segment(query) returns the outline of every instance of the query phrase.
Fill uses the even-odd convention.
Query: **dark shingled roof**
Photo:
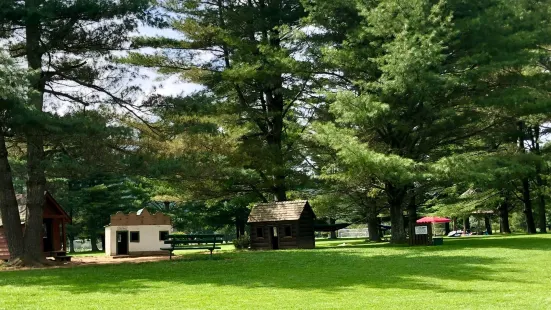
[[[20,216],[21,222],[24,223],[26,219],[26,196],[22,194],[17,194],[16,197],[18,205]],[[3,224],[1,217],[0,218],[0,227],[4,225]]]
[[[298,201],[293,201],[275,202],[258,204],[252,209],[248,219],[248,223],[261,222],[290,221],[299,219],[303,211],[308,204],[309,207],[308,201],[304,200],[300,200]]]

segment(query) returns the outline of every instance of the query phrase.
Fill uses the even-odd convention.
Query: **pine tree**
[[[23,233],[21,229],[21,222],[14,188],[12,170],[8,158],[8,153],[6,137],[10,136],[13,132],[14,128],[18,126],[22,116],[27,115],[25,108],[25,99],[27,98],[26,77],[8,56],[0,49],[0,214],[3,225],[4,233],[8,242],[8,248],[10,252],[10,260],[19,258],[23,253]]]
[[[197,83],[205,87],[219,107],[217,125],[223,131],[231,136],[240,135],[236,145],[241,169],[261,180],[245,186],[263,196],[262,200],[286,200],[288,191],[295,187],[291,176],[299,173],[297,167],[301,162],[297,153],[300,145],[299,134],[308,123],[309,113],[306,108],[307,91],[310,87],[311,70],[309,62],[301,56],[304,42],[300,41],[300,19],[306,15],[299,0],[271,0],[249,1],[221,0],[211,1],[186,0],[174,2],[162,2],[161,7],[171,14],[162,25],[180,33],[184,39],[173,39],[165,37],[142,37],[134,40],[134,47],[150,47],[155,49],[155,54],[131,53],[122,62],[157,69],[161,73],[179,75],[184,81]],[[220,121],[220,115],[225,115],[224,119]]]
[[[390,0],[359,4],[359,15],[365,18],[342,44],[334,44],[327,47],[326,55],[340,59],[356,59],[353,55],[371,55],[370,61],[352,64],[359,70],[340,71],[349,82],[351,90],[339,91],[329,109],[336,117],[336,124],[326,124],[317,128],[320,141],[336,150],[340,160],[347,164],[340,169],[351,169],[369,185],[378,186],[386,193],[392,221],[392,241],[398,243],[405,242],[403,214],[406,205],[412,205],[410,214],[415,215],[415,206],[423,203],[417,189],[430,188],[437,177],[428,173],[430,166],[441,158],[472,150],[471,141],[503,123],[510,123],[512,114],[527,115],[534,113],[533,98],[537,98],[537,106],[547,109],[549,105],[541,90],[531,83],[542,75],[531,70],[538,58],[537,46],[546,43],[547,38],[536,25],[547,19],[543,3],[540,10],[534,10],[535,2],[523,1],[510,5],[498,0],[472,4],[461,1],[411,1],[407,3]],[[499,22],[506,19],[515,27],[505,27]],[[416,203],[410,204],[412,195],[416,197]]]
[[[108,91],[103,85],[97,83],[99,77],[112,82],[112,78],[105,75],[107,66],[97,66],[102,63],[92,61],[107,55],[109,51],[122,47],[127,39],[126,33],[136,27],[135,14],[143,15],[147,6],[147,1],[116,1],[106,0],[98,1],[86,0],[68,1],[21,0],[7,3],[0,12],[0,22],[6,35],[14,40],[9,52],[16,57],[24,57],[27,67],[35,73],[29,78],[31,91],[29,97],[29,106],[38,113],[44,111],[46,99],[51,98],[87,105],[97,102],[97,96],[88,97],[86,92],[74,91],[59,86],[60,81],[91,89],[108,97],[113,103],[123,106],[127,103]],[[24,252],[23,263],[28,264],[40,264],[44,262],[41,246],[42,208],[44,204],[44,191],[46,185],[44,143],[44,126],[28,126],[25,131],[27,146],[27,206],[28,214],[24,239]]]

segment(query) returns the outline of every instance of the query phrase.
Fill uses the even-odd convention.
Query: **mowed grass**
[[[319,242],[316,250],[248,252],[221,252],[212,260],[201,254],[187,254],[181,260],[150,263],[91,266],[57,269],[13,271],[0,272],[0,309],[273,309],[545,309],[551,307],[551,236],[536,236],[482,237],[447,239],[442,247],[394,247],[383,244],[365,244],[358,240],[346,240]]]

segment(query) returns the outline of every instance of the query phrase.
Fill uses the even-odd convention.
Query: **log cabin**
[[[292,201],[265,203],[256,205],[251,211],[248,220],[251,230],[251,249],[256,250],[281,249],[295,249],[299,248],[308,249],[315,247],[314,221],[316,217],[308,201]]]
[[[42,246],[45,257],[51,257],[64,256],[67,248],[66,241],[66,224],[70,222],[70,219],[68,215],[49,192],[45,192],[45,204],[43,210],[43,223]],[[10,254],[4,234],[4,226],[0,217],[0,260],[5,260],[9,259]],[[27,214],[26,203],[26,196],[18,193],[17,198],[22,228],[24,231]]]

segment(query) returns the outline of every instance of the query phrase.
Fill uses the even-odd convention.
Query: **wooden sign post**
[[[416,224],[414,227],[410,228],[409,237],[409,244],[414,246],[419,245],[432,245],[432,224],[428,223],[422,224]]]

